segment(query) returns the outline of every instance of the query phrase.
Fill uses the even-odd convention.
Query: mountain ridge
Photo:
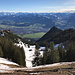
[[[43,37],[38,40],[39,41],[48,40],[46,39],[52,38],[56,35],[62,31],[63,30],[56,28],[58,27],[53,26]],[[46,37],[46,38],[45,39],[45,37]]]
[[[56,31],[55,33],[53,29],[53,33],[51,32],[50,31],[55,27],[52,27],[51,30],[47,32],[44,36],[37,41],[38,42],[46,41],[49,42],[53,41],[55,44],[63,43],[67,41],[75,41],[74,38],[75,40],[75,29],[72,28],[63,30],[57,29],[60,30],[58,33]],[[52,35],[54,36],[51,36]],[[43,38],[44,38],[44,39],[43,40]]]
[[[54,26],[55,26],[61,29],[75,28],[74,22],[75,24],[75,17],[74,19],[75,15],[74,16],[75,13],[20,13],[22,12],[18,13],[11,13],[1,12],[0,15],[0,27],[5,29],[9,29],[13,31],[15,34],[19,35],[23,38],[26,38],[22,36],[25,36],[25,34],[31,34],[44,32],[45,33],[51,28]]]

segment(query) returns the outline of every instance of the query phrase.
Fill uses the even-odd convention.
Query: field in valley
[[[40,32],[40,33],[28,34],[26,34],[20,37],[24,38],[38,38],[42,37],[45,33],[44,32]]]

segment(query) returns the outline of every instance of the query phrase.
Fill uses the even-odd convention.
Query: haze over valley
[[[75,20],[74,22],[75,17],[75,13],[69,13],[71,12],[67,13],[68,12],[62,13],[29,13],[17,12],[19,13],[11,12],[0,12],[0,30],[5,29],[9,29],[15,33],[16,34],[22,37],[23,38],[28,38],[37,39],[42,37],[48,30],[54,26],[56,26],[58,28],[62,29],[75,28],[75,24],[74,26]]]

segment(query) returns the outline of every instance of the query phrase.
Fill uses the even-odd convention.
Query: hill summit
[[[36,42],[45,42],[43,41],[50,42],[52,41],[56,44],[63,43],[69,41],[67,42],[75,41],[74,38],[75,40],[75,29],[72,28],[63,30],[59,29],[58,28],[54,26],[55,27],[53,27],[41,38]]]
[[[57,28],[58,27],[53,26],[42,38],[37,41],[45,41],[52,38],[61,32],[62,32],[62,30]]]

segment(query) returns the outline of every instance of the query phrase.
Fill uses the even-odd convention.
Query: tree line
[[[25,63],[25,54],[23,48],[22,48],[15,46],[13,41],[7,37],[3,36],[5,37],[0,36],[0,57],[2,57],[10,60],[16,63],[17,63],[22,66],[26,66]]]
[[[54,44],[54,42],[51,42],[49,47],[49,45],[47,45],[44,51],[42,59],[40,56],[39,58],[39,51],[40,50],[36,51],[36,57],[37,57],[35,61],[36,62],[38,63],[35,65],[43,65],[56,63],[61,62],[70,62],[75,61],[75,42],[73,41],[72,41],[68,43],[67,46],[69,48],[65,49],[61,43],[57,48],[58,49],[55,49]]]
[[[36,44],[35,58],[33,62],[31,62],[35,65],[33,66],[39,65],[52,64],[53,63],[62,62],[66,61],[65,62],[71,61],[75,61],[75,45],[74,47],[75,43],[74,41],[72,41],[67,44],[67,49],[63,48],[63,45],[62,44],[57,47],[57,49],[55,49],[54,44],[54,42],[48,43],[45,42],[46,46],[45,44],[46,47],[43,54],[43,57],[39,56],[40,55],[39,48],[40,47],[39,44]],[[25,54],[23,48],[22,48],[15,46],[13,40],[8,38],[9,37],[4,36],[0,36],[0,57],[6,58],[10,60],[19,64],[19,65],[26,66],[25,61]]]

